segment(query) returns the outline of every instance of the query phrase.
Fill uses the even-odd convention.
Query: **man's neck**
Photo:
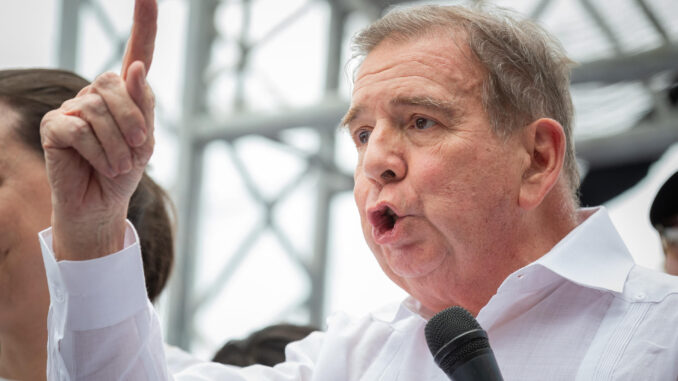
[[[537,260],[549,252],[574,229],[586,219],[590,214],[583,215],[577,211],[575,202],[571,197],[567,188],[559,187],[553,189],[542,202],[539,207],[526,213],[522,224],[521,232],[517,234],[515,243],[516,253],[514,257],[515,263],[512,270],[509,274]]]

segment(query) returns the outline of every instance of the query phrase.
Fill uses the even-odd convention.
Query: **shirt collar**
[[[547,253],[531,264],[509,276],[504,282],[500,288],[504,287],[507,281],[526,270],[535,270],[533,275],[547,274],[538,270],[539,267],[547,269],[561,277],[577,284],[587,287],[618,292],[623,292],[624,286],[629,273],[635,264],[631,255],[614,226],[605,207],[583,208],[577,212],[579,217],[585,219]],[[410,296],[403,301],[395,314],[389,313],[389,318],[381,317],[385,321],[397,321],[415,314],[426,321],[435,314],[422,306],[420,302]],[[541,279],[536,286],[542,287],[549,280]]]
[[[396,319],[401,318],[408,315],[413,313],[421,317],[425,320],[428,320],[433,317],[435,313],[422,305],[419,301],[410,296],[408,296],[402,303],[397,315]]]
[[[574,229],[545,255],[538,259],[535,263],[548,269],[566,279],[586,287],[622,292],[629,272],[634,265],[632,257],[613,224],[605,207],[580,209],[578,213],[583,216],[589,215],[587,219]]]

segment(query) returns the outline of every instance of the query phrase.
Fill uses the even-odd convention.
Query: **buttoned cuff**
[[[51,312],[60,317],[61,322],[57,324],[69,330],[78,331],[97,329],[114,325],[134,315],[141,309],[146,308],[147,296],[138,236],[131,223],[127,220],[127,227],[125,232],[124,247],[121,251],[97,259],[78,261],[56,261],[52,249],[52,232],[51,227],[39,233],[39,237],[46,271],[51,302]]]

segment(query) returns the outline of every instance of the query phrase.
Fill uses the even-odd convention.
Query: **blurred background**
[[[259,328],[282,321],[323,326],[326,315],[339,310],[358,316],[406,295],[382,274],[363,239],[351,193],[356,152],[348,136],[336,126],[348,106],[353,68],[349,46],[351,36],[391,6],[416,2],[383,0],[159,0],[159,26],[155,57],[148,77],[157,97],[156,148],[149,172],[170,191],[178,210],[177,256],[170,286],[158,305],[167,340],[207,360],[228,339],[242,337]],[[560,39],[577,66],[571,76],[576,113],[575,138],[583,178],[582,199],[584,205],[606,205],[637,262],[660,270],[663,260],[659,239],[649,222],[648,211],[656,190],[678,167],[678,23],[678,3],[674,0],[508,0],[492,2],[534,18]],[[73,70],[91,80],[102,71],[118,71],[130,25],[134,0],[24,0],[0,2],[0,67],[59,67]],[[446,4],[471,2],[437,1]]]

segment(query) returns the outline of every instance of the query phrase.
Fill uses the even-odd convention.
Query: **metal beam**
[[[348,101],[339,99],[335,97],[331,97],[313,106],[273,113],[252,112],[237,114],[224,121],[217,121],[207,117],[196,118],[190,123],[198,128],[196,132],[196,143],[205,144],[214,140],[222,140],[231,141],[240,137],[250,135],[259,135],[274,138],[283,130],[292,128],[307,127],[330,129],[334,130],[349,106]]]
[[[79,32],[80,8],[81,0],[62,0],[60,24],[60,28],[58,52],[58,66],[63,69],[75,71],[76,67],[77,51]]]
[[[662,39],[666,44],[670,43],[670,38],[667,31],[651,9],[644,0],[635,0],[636,4],[641,8],[641,10],[655,30],[662,38]]]
[[[192,317],[191,304],[192,288],[194,284],[194,270],[195,260],[194,255],[196,247],[198,216],[202,179],[202,149],[197,149],[195,142],[195,130],[192,122],[196,116],[205,112],[205,71],[209,62],[212,43],[216,35],[213,20],[218,1],[212,0],[190,1],[188,32],[186,47],[186,63],[184,76],[183,111],[180,134],[180,156],[175,200],[177,200],[178,222],[176,253],[174,272],[170,280],[169,320],[168,325],[167,342],[188,350],[191,340]]]
[[[605,37],[607,38],[615,52],[621,57],[624,53],[620,42],[617,36],[614,32],[611,27],[603,17],[601,13],[594,7],[590,0],[580,0],[580,2],[584,8],[587,13],[592,17],[594,21],[600,29]]]
[[[585,161],[591,169],[638,162],[657,160],[667,148],[678,141],[678,111],[674,111],[672,117],[664,118],[657,122],[645,121],[626,131],[615,135],[577,141],[575,145],[577,156]]]
[[[331,202],[336,192],[330,180],[332,176],[328,170],[319,171],[316,193],[315,227],[313,245],[313,250],[310,267],[311,287],[308,302],[310,324],[317,327],[323,326],[325,315],[325,305],[326,275],[327,271],[330,216]],[[331,7],[326,68],[325,94],[337,94],[339,87],[340,64],[345,21],[347,14],[342,7],[331,1]],[[335,159],[335,129],[318,129],[320,142],[318,153],[321,161],[327,163],[333,163]],[[334,125],[338,124],[339,119],[336,119]]]
[[[629,56],[599,60],[582,64],[582,65],[572,70],[571,83],[592,82],[613,83],[625,81],[631,81],[648,79],[656,74],[670,70],[675,71],[678,67],[678,45],[668,45],[655,49]]]
[[[534,7],[530,13],[530,18],[533,19],[539,19],[550,4],[551,4],[552,0],[540,0]]]

